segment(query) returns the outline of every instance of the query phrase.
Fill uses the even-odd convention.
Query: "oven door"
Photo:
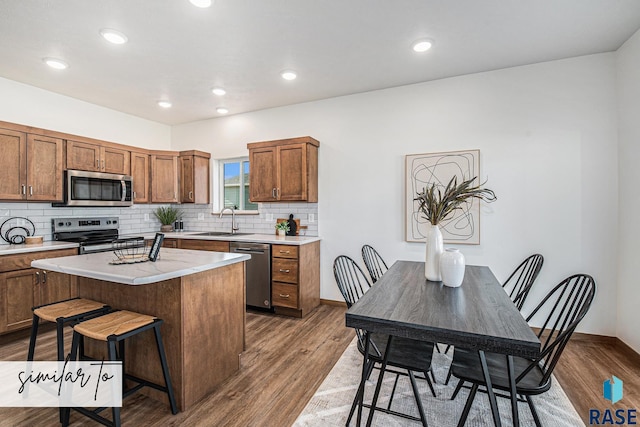
[[[132,176],[123,175],[71,170],[66,170],[66,206],[132,206]]]

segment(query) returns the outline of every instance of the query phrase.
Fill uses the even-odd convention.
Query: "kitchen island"
[[[110,252],[36,260],[31,263],[33,267],[77,276],[78,296],[103,302],[115,308],[134,311],[163,319],[162,334],[177,402],[180,410],[185,410],[206,396],[219,384],[239,369],[239,357],[244,345],[245,293],[245,274],[244,261],[249,259],[249,255],[163,248],[157,261],[132,264],[110,265],[115,255]],[[126,342],[126,372],[157,383],[163,382],[153,335],[144,333],[133,337]],[[147,394],[160,400],[167,399],[165,394],[149,389]],[[87,346],[89,352],[101,351],[103,346]]]

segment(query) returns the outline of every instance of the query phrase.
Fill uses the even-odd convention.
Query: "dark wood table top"
[[[367,331],[454,345],[469,349],[481,350],[524,357],[536,357],[540,351],[540,342],[489,268],[485,266],[466,266],[463,284],[457,288],[450,288],[439,282],[427,281],[424,276],[424,262],[397,261],[368,292],[346,312],[346,326],[363,329]]]

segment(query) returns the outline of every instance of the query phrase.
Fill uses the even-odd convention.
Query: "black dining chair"
[[[596,290],[596,283],[590,275],[578,274],[566,278],[549,292],[527,318],[527,323],[538,314],[547,316],[537,335],[542,344],[540,354],[533,360],[513,356],[516,395],[524,397],[532,413],[536,426],[540,427],[541,423],[533,402],[531,396],[542,394],[550,389],[553,371],[572,334],[591,306]],[[481,363],[476,352],[464,351],[454,354],[451,372],[459,381],[451,398],[453,400],[466,382],[473,383],[458,425],[463,426],[468,415],[479,386],[486,386]],[[505,354],[485,353],[487,365],[490,371],[492,388],[508,392],[511,390],[506,358]]]
[[[387,408],[376,407],[373,409],[368,405],[363,404],[362,406],[398,416],[422,422],[426,426],[426,420],[415,379],[418,378],[426,380],[434,397],[436,396],[431,380],[428,375],[431,371],[431,366],[434,344],[427,342],[394,336],[384,372],[390,372],[397,375],[395,380]],[[356,302],[370,289],[371,285],[361,268],[354,260],[342,254],[335,259],[333,267],[335,279],[348,307],[350,307]],[[420,416],[419,418],[406,414],[391,410],[391,405],[400,374],[409,377]],[[368,356],[363,367],[364,378],[368,378],[374,368],[380,369],[384,358],[389,336],[372,332],[369,336]],[[367,346],[367,335],[364,330],[356,329],[358,351],[364,356]],[[349,425],[356,408],[364,391],[364,383],[361,383],[353,402],[346,425]],[[420,372],[424,374],[424,378],[415,376],[414,372]]]
[[[539,254],[534,254],[527,257],[511,274],[505,281],[502,286],[509,295],[510,298],[519,310],[521,310],[532,287],[541,270],[544,260],[543,256]],[[451,374],[451,370],[449,370],[445,383],[448,384]],[[452,346],[448,345],[444,352],[447,353]]]
[[[388,270],[388,267],[384,260],[381,256],[372,246],[368,245],[364,245],[361,250],[362,254],[363,260],[371,278],[374,285],[380,277]]]

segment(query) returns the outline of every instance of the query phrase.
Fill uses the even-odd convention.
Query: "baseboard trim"
[[[342,307],[346,308],[347,306],[345,302],[344,301],[340,301],[324,299],[320,299],[320,303],[326,305]]]
[[[640,364],[640,354],[617,337],[577,332],[574,332],[571,337],[571,341],[578,341],[582,343],[586,343],[596,345],[609,345],[617,348],[636,363]],[[541,328],[531,328],[537,335]]]

